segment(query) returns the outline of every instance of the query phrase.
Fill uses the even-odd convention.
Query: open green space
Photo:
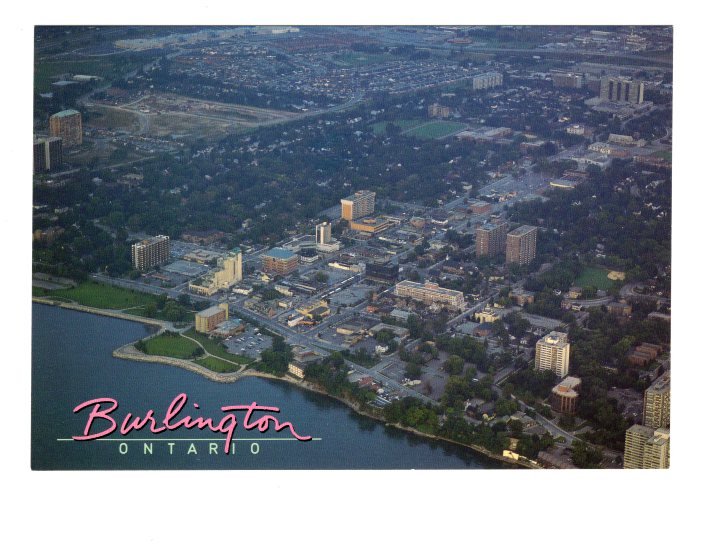
[[[659,151],[652,154],[652,155],[656,157],[659,157],[667,161],[672,161],[672,152],[670,151]]]
[[[144,352],[151,355],[159,355],[183,359],[188,359],[193,357],[193,352],[200,347],[192,341],[173,333],[167,332],[152,338],[144,342]]]
[[[195,363],[199,364],[204,367],[215,372],[225,373],[230,372],[234,372],[238,370],[238,366],[234,365],[210,355],[203,358],[199,358],[194,360]]]
[[[435,139],[445,137],[462,130],[466,127],[466,124],[460,122],[444,121],[435,121],[414,127],[402,133],[407,136],[411,136],[423,139]]]
[[[373,64],[380,64],[399,59],[391,54],[383,53],[348,52],[339,54],[333,55],[332,60],[335,64],[346,67],[359,66],[363,66]]]
[[[199,342],[205,349],[208,353],[216,357],[227,359],[239,365],[248,364],[253,360],[244,356],[236,355],[229,353],[219,340],[208,337],[192,329],[190,329],[183,334]]]
[[[33,288],[33,296],[46,296],[63,300],[71,300],[79,304],[104,309],[122,310],[128,308],[147,305],[156,302],[156,297],[151,295],[90,281],[86,281],[73,288],[55,290],[51,291]]]
[[[607,276],[609,271],[605,269],[596,267],[587,267],[580,275],[580,276],[575,279],[574,284],[581,287],[594,286],[601,290],[607,290],[619,283],[608,278]]]
[[[378,122],[372,125],[373,132],[377,134],[387,132],[387,125],[391,123],[399,127],[403,131],[407,130],[420,125],[427,122],[427,120],[413,120],[403,119],[401,120],[394,120],[390,122]]]

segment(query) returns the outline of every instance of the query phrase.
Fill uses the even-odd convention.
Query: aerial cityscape
[[[670,377],[673,28],[669,26],[39,26],[35,27],[32,255],[33,343],[33,469],[144,468],[350,468],[666,469],[670,467]],[[204,437],[174,449],[206,458],[131,460],[110,442],[91,455],[90,443],[63,443],[78,430],[72,408],[97,394],[89,381],[53,401],[58,422],[42,425],[35,409],[82,371],[61,360],[80,347],[97,361],[96,384],[130,397],[135,411],[159,397],[165,406],[187,384],[196,398],[224,403],[243,392],[245,401],[291,407],[294,426],[320,442],[294,443],[283,455],[257,440],[249,449],[263,464],[236,458],[221,464]],[[330,415],[344,435],[333,441]]]

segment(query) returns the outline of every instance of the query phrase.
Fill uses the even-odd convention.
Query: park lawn
[[[377,134],[382,133],[386,133],[387,124],[392,123],[397,126],[403,131],[416,127],[426,122],[426,120],[412,120],[404,119],[402,120],[394,120],[390,122],[387,121],[383,122],[378,122],[372,125],[373,132]]]
[[[442,138],[462,130],[466,127],[466,124],[460,122],[444,121],[437,121],[414,127],[402,133],[407,136],[411,136],[423,139],[435,139]]]
[[[229,353],[223,345],[216,339],[212,339],[192,329],[190,329],[183,334],[201,343],[208,353],[215,356],[227,359],[239,365],[248,364],[253,360],[244,356],[236,355]]]
[[[332,57],[333,63],[343,66],[360,66],[372,64],[380,64],[399,59],[398,57],[385,53],[373,53],[352,52],[348,53],[337,54]]]
[[[156,297],[146,294],[108,285],[98,283],[91,281],[86,281],[73,288],[55,290],[48,293],[48,296],[58,297],[68,299],[76,302],[79,304],[104,309],[114,309],[119,310],[139,306],[144,306],[150,303],[156,302]]]
[[[670,151],[659,151],[652,154],[652,155],[656,157],[659,157],[667,161],[672,161],[672,152]]]
[[[240,366],[231,364],[216,357],[211,355],[201,358],[195,359],[194,362],[212,371],[221,373],[234,372],[238,370]]]
[[[579,277],[575,279],[574,285],[582,287],[594,286],[601,290],[607,290],[619,284],[620,283],[612,280],[607,277],[609,270],[596,267],[586,267]]]
[[[199,347],[194,342],[178,335],[174,335],[167,332],[150,339],[145,342],[146,346],[146,353],[153,355],[159,355],[183,359],[187,359],[191,358],[193,353]]]

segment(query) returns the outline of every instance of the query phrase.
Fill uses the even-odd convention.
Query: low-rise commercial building
[[[229,319],[229,307],[227,303],[222,303],[196,313],[195,316],[195,330],[200,333],[209,333],[219,325]]]
[[[420,301],[429,304],[441,304],[456,309],[461,309],[465,307],[464,294],[460,291],[442,288],[438,284],[427,282],[423,284],[414,282],[408,280],[404,280],[397,284],[395,288],[395,295]]]

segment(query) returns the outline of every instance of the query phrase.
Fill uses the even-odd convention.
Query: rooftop
[[[54,114],[50,117],[65,117],[70,116],[77,115],[81,114],[76,110],[70,109],[67,109]]]
[[[226,313],[226,310],[218,305],[216,305],[196,313],[201,317],[210,317],[215,315],[219,313]]]
[[[533,231],[537,230],[537,227],[528,225],[523,225],[513,230],[506,235],[511,236],[521,236],[529,233]]]
[[[295,255],[293,252],[282,248],[276,247],[269,250],[263,254],[263,257],[266,256],[277,259],[284,260],[288,260],[294,257]]]

